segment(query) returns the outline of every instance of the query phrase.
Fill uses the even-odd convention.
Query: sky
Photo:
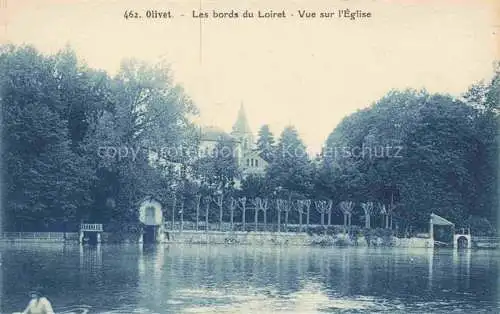
[[[434,1],[374,0],[287,1],[181,0],[90,1],[52,0],[0,0],[0,41],[18,44],[32,44],[44,53],[54,53],[69,44],[89,66],[115,73],[124,58],[136,58],[154,63],[161,60],[169,63],[175,80],[193,100],[200,110],[198,124],[218,126],[229,132],[243,102],[252,130],[256,133],[261,125],[268,124],[277,137],[286,125],[294,125],[311,152],[318,152],[329,134],[344,117],[375,102],[391,89],[413,88],[459,95],[473,83],[491,77],[493,61],[499,58],[500,9],[494,1],[438,0]],[[287,19],[197,19],[192,17],[192,10],[212,13],[214,9],[218,11],[244,10],[287,11]],[[340,9],[361,10],[372,13],[371,19],[299,19],[297,11],[302,9],[319,12],[336,12]],[[166,20],[143,19],[139,20],[124,19],[124,10],[134,10],[145,16],[147,10],[171,11],[175,18]]]

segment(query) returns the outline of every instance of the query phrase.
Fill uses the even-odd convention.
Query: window
[[[255,166],[258,167],[258,159],[255,159]]]
[[[246,163],[247,167],[250,166],[250,160],[248,159],[247,158]]]

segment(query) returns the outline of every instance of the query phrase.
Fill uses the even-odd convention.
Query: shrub
[[[472,235],[479,236],[496,236],[498,235],[497,231],[492,223],[486,218],[475,216],[471,216],[465,221],[464,225],[469,227]],[[457,228],[456,231],[459,231],[460,228]]]
[[[335,241],[335,245],[337,246],[341,246],[342,247],[347,246],[349,245],[349,241],[347,239],[343,238],[339,238]]]

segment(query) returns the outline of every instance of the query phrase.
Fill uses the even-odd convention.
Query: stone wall
[[[170,231],[165,238],[165,243],[198,244],[229,244],[252,245],[279,245],[302,246],[323,246],[327,247],[336,246],[357,246],[361,247],[372,246],[383,246],[417,248],[425,248],[433,246],[432,240],[423,238],[372,237],[368,240],[363,236],[355,238],[345,234],[325,235],[310,235],[306,233],[284,232],[279,233],[275,232],[245,232],[239,231],[231,232],[211,231],[207,232],[203,231]],[[0,240],[12,242],[63,242],[78,243],[78,232],[66,233],[41,233],[4,233],[0,236]],[[138,243],[139,239],[139,233],[114,233],[104,232],[101,239],[103,243]]]
[[[377,237],[372,237],[369,242],[364,237],[354,238],[344,234],[330,235],[310,235],[306,233],[297,233],[255,232],[226,232],[212,231],[208,232],[202,231],[170,231],[166,240],[167,243],[202,244],[230,244],[253,245],[280,245],[303,246],[385,246],[403,247],[422,248],[433,247],[432,241],[428,239],[416,238],[403,239],[394,237],[387,238]]]
[[[226,232],[212,231],[208,232],[200,231],[175,231],[173,232],[169,232],[166,242],[169,243],[181,243],[204,244],[231,244],[254,245],[281,244],[301,246],[308,245],[310,238],[306,233],[283,233],[261,232]]]
[[[480,237],[472,236],[472,247],[474,248],[489,249],[495,249],[500,248],[500,237]]]
[[[398,238],[394,237],[394,242],[393,246],[398,247],[422,248],[432,248],[434,245],[433,240],[424,238]]]

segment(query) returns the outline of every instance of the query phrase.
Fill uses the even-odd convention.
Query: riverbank
[[[286,232],[224,232],[212,231],[208,232],[200,231],[170,231],[167,243],[196,244],[224,244],[247,245],[278,245],[301,246],[368,246],[385,246],[404,247],[421,248],[432,247],[432,241],[428,239],[413,238],[405,239],[394,237],[372,237],[368,240],[364,237],[354,237],[347,234],[325,235],[317,235],[305,233]]]
[[[405,238],[400,238],[389,234],[381,236],[350,235],[342,233],[330,235],[320,234],[312,234],[304,232],[251,232],[235,231],[231,232],[215,231],[201,231],[187,230],[181,231],[168,231],[163,242],[175,244],[198,244],[231,245],[268,246],[273,245],[339,247],[349,246],[362,247],[392,247],[425,248],[433,247],[433,241],[428,238],[417,237]],[[0,241],[18,243],[78,243],[79,236],[77,232],[60,233],[56,232],[37,232],[33,233],[21,232],[1,233]],[[131,233],[119,235],[107,232],[102,232],[102,244],[140,243],[140,235]],[[473,248],[499,248],[498,241],[492,241],[493,238],[473,237]]]

